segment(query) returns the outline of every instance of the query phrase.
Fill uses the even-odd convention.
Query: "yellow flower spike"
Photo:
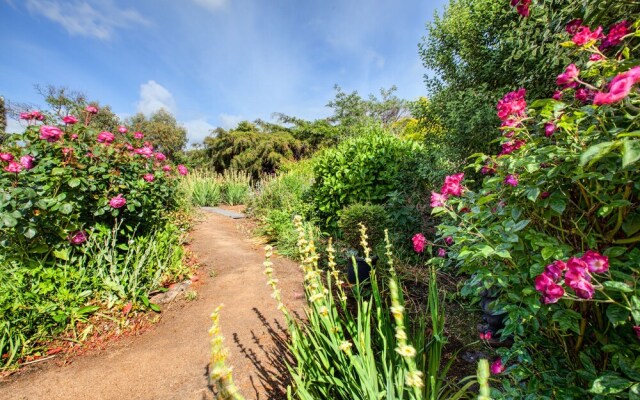
[[[400,355],[406,358],[414,358],[417,353],[414,347],[410,345],[400,345],[396,350]]]
[[[345,353],[350,352],[351,346],[352,348],[352,343],[348,341],[344,341],[339,345],[339,349]]]
[[[422,388],[424,385],[423,373],[420,371],[411,371],[406,373],[405,379],[406,386],[418,388]]]
[[[318,312],[321,316],[326,317],[329,315],[329,311],[327,307],[325,306],[321,306],[318,310]]]

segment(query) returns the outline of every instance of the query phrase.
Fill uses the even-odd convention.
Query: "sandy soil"
[[[250,238],[243,228],[245,221],[207,213],[191,234],[192,248],[202,266],[199,275],[200,279],[194,286],[199,298],[190,302],[180,300],[163,307],[162,319],[154,328],[138,337],[122,339],[110,345],[104,350],[74,358],[69,365],[59,366],[53,361],[9,377],[0,382],[0,399],[211,399],[215,397],[208,385],[208,376],[210,314],[221,302],[225,305],[221,313],[221,327],[230,356],[229,363],[233,368],[235,382],[247,399],[285,399],[286,378],[284,360],[284,322],[270,294],[270,289],[262,272],[263,246]],[[291,310],[302,310],[301,274],[296,264],[288,260],[275,257],[273,261],[283,297]]]

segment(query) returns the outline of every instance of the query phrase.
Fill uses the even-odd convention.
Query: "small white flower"
[[[405,382],[407,386],[413,387],[420,388],[424,386],[423,375],[421,371],[412,371],[407,373],[405,377]]]
[[[329,311],[327,307],[326,306],[321,306],[318,310],[318,312],[321,316],[325,317],[329,315]]]
[[[404,330],[400,329],[397,329],[395,335],[396,339],[401,340],[407,340],[407,336]]]
[[[339,348],[341,351],[348,352],[352,346],[352,343],[348,341],[343,341],[339,346]]]
[[[395,349],[401,356],[411,358],[415,357],[416,353],[416,351],[414,347],[410,345],[402,345]]]

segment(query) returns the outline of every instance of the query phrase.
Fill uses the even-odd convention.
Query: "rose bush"
[[[178,172],[181,176],[187,173],[186,168],[179,166],[176,174],[163,153],[154,152],[152,143],[144,142],[141,133],[128,134],[126,127],[121,127],[118,133],[98,132],[86,127],[95,111],[88,108],[85,115],[64,117],[60,126],[54,124],[51,117],[45,117],[39,112],[24,113],[23,117],[29,124],[24,133],[9,136],[0,148],[0,165],[0,226],[2,251],[11,257],[50,253],[63,258],[70,243],[69,238],[73,232],[86,231],[97,224],[113,225],[115,219],[123,222],[123,229],[135,229],[142,234],[161,224],[167,212],[176,208],[178,204],[176,193]],[[80,118],[85,124],[77,123]]]
[[[640,168],[640,94],[640,59],[633,54],[638,45],[638,22],[620,21],[607,28],[585,25],[578,19],[568,23],[561,45],[574,49],[574,60],[557,79],[557,89],[552,99],[527,100],[525,87],[507,94],[497,105],[497,113],[502,123],[502,152],[496,155],[477,154],[470,168],[485,175],[478,190],[467,190],[462,173],[447,177],[441,191],[432,193],[433,214],[443,217],[438,235],[454,239],[444,257],[431,260],[468,276],[462,294],[478,297],[487,290],[499,296],[492,308],[507,313],[502,338],[513,337],[514,346],[500,350],[505,398],[640,398],[640,289],[638,282],[640,259]],[[528,16],[530,2],[515,2],[521,15]]]

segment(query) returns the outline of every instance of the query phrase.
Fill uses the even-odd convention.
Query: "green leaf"
[[[553,197],[555,198],[550,199],[550,207],[559,214],[562,214],[566,208],[566,202],[564,199],[557,197]]]
[[[523,229],[530,223],[530,220],[527,219],[525,220],[520,221],[513,226],[512,231],[515,232],[521,231]]]
[[[640,140],[625,139],[623,142],[622,153],[622,168],[626,167],[636,162],[640,159]]]
[[[640,400],[640,384],[636,384],[632,386],[629,391],[629,400]]]
[[[525,194],[527,199],[531,201],[536,201],[540,193],[540,189],[536,187],[532,187],[527,189],[526,188]]]
[[[619,393],[628,388],[633,384],[629,380],[613,374],[609,374],[600,377],[593,382],[590,392],[594,394],[605,394],[603,395]]]
[[[16,226],[18,222],[16,218],[15,218],[11,215],[7,213],[3,213],[1,219],[1,221],[4,227],[14,227]]]
[[[61,259],[65,261],[68,261],[69,259],[69,250],[67,249],[63,249],[61,250],[55,250],[54,249],[53,254],[56,258]]]
[[[24,233],[24,236],[29,239],[32,239],[37,234],[37,230],[34,227],[30,226],[29,226]]]
[[[629,317],[629,311],[622,307],[616,304],[612,304],[607,307],[606,314],[609,320],[614,326],[618,326],[626,323]]]
[[[637,296],[633,296],[630,298],[631,308],[631,314],[634,320],[635,325],[640,325],[640,300]]]
[[[156,304],[154,303],[150,303],[149,306],[150,309],[154,311],[160,313],[158,312],[162,312],[161,311],[160,307]]]
[[[613,281],[607,281],[602,285],[606,288],[613,291],[623,292],[630,293],[628,292],[633,292],[633,289],[627,284],[623,282]]]
[[[482,245],[482,246],[478,248],[478,250],[484,257],[488,257],[492,254],[494,253],[494,248],[488,245]]]
[[[64,214],[70,214],[73,210],[73,205],[70,203],[64,203],[60,208],[60,212]]]
[[[87,306],[80,308],[77,312],[77,314],[82,315],[89,314],[94,312],[100,309],[100,307],[95,305],[93,306]]]
[[[640,213],[634,213],[629,215],[625,219],[625,221],[622,226],[622,229],[629,238],[631,236],[640,230]]]
[[[584,166],[589,163],[590,164],[594,163],[612,151],[618,144],[618,142],[613,142],[610,141],[606,142],[602,142],[590,147],[581,155],[580,160],[580,165]]]
[[[70,180],[69,181],[68,183],[69,187],[74,188],[80,185],[81,184],[81,180],[78,178],[74,178]]]

